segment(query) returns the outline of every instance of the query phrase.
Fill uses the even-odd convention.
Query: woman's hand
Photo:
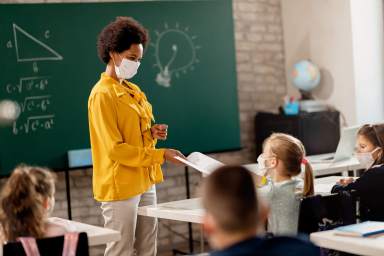
[[[183,163],[176,159],[174,158],[177,156],[181,158],[186,159],[186,158],[180,151],[172,149],[165,149],[164,156],[165,159],[170,162],[176,164],[181,164]]]
[[[153,126],[152,125],[151,130],[152,136],[154,139],[165,140],[167,139],[167,131],[168,125],[164,124],[157,124]]]

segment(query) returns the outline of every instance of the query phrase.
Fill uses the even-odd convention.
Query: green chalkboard
[[[97,58],[96,43],[98,34],[105,25],[114,20],[116,16],[132,16],[144,25],[150,32],[151,41],[145,52],[144,59],[137,75],[133,80],[145,91],[154,108],[155,118],[158,123],[167,123],[169,127],[169,137],[166,143],[162,142],[157,146],[177,148],[186,154],[193,151],[213,152],[238,149],[240,145],[239,116],[238,111],[232,6],[232,0],[202,0],[198,1],[164,1],[109,3],[33,4],[0,4],[0,99],[11,99],[18,102],[22,111],[20,117],[12,126],[0,128],[0,174],[6,175],[17,164],[22,162],[47,166],[56,169],[67,168],[67,150],[90,148],[87,115],[87,101],[89,93],[106,66]]]

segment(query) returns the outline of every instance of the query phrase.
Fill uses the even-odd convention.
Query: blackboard
[[[105,25],[114,20],[116,16],[132,16],[148,28],[151,40],[147,48],[138,74],[133,80],[147,95],[153,106],[156,122],[169,124],[169,136],[167,142],[158,143],[158,147],[168,147],[177,148],[186,154],[194,151],[209,152],[231,150],[240,148],[240,137],[233,21],[231,0],[202,0],[198,1],[167,1],[104,3],[9,4],[0,4],[0,99],[10,99],[18,102],[22,111],[18,120],[10,126],[0,128],[0,174],[5,175],[16,165],[21,162],[46,166],[56,169],[68,168],[67,154],[68,150],[90,148],[87,115],[87,99],[92,88],[106,67],[97,57],[96,42],[98,34]]]

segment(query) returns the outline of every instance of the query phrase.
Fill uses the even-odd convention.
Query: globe
[[[309,92],[319,85],[320,79],[321,77],[319,69],[316,65],[311,62],[307,60],[302,60],[294,64],[292,72],[292,81],[295,86],[296,87],[300,90],[305,92]]]

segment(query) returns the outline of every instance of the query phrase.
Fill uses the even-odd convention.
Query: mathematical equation
[[[47,111],[48,107],[51,103],[51,95],[43,95],[41,96],[34,96],[26,97],[23,102],[20,103],[22,113],[24,112],[39,111],[43,112]]]
[[[49,76],[35,76],[33,77],[23,77],[19,78],[19,82],[14,84],[10,83],[6,84],[4,88],[9,95],[18,98],[17,101],[20,107],[21,112],[19,118],[13,123],[12,132],[14,135],[29,134],[42,130],[49,130],[53,128],[55,120],[55,116],[50,109],[53,103],[51,94],[47,94],[49,82]]]
[[[40,96],[33,96],[25,97],[23,101],[18,104],[21,106],[21,115],[18,120],[14,122],[13,127],[13,134],[16,135],[20,134],[22,132],[25,134],[39,130],[39,129],[48,130],[52,129],[54,122],[54,114],[36,115],[34,114],[39,113],[47,113],[51,104],[51,95],[42,95]]]
[[[38,77],[23,77],[19,79],[19,83],[15,84],[7,84],[5,88],[7,93],[10,94],[19,93],[17,94],[22,94],[26,92],[35,91],[33,90],[43,91],[47,89],[48,85],[49,77],[42,77],[36,76]]]
[[[14,122],[12,131],[14,135],[17,135],[21,133],[28,134],[32,132],[35,132],[40,129],[47,130],[49,130],[53,128],[55,115],[43,115],[41,116],[31,116],[27,118],[26,122],[19,124],[19,122]]]
[[[7,81],[3,84],[0,84],[0,91],[1,95],[6,94],[4,98],[17,103],[20,114],[11,128],[14,135],[29,134],[40,131],[52,130],[55,122],[55,114],[52,109],[54,105],[52,97],[51,76],[41,73],[39,65],[40,61],[63,61],[63,56],[50,44],[53,43],[49,40],[54,33],[47,28],[43,33],[44,37],[38,36],[32,33],[25,27],[12,22],[10,25],[13,33],[6,42],[5,48],[9,51],[14,51],[15,60],[17,64],[26,63],[32,64],[32,69],[33,73],[19,74],[15,81]],[[32,51],[29,49],[36,49]]]

